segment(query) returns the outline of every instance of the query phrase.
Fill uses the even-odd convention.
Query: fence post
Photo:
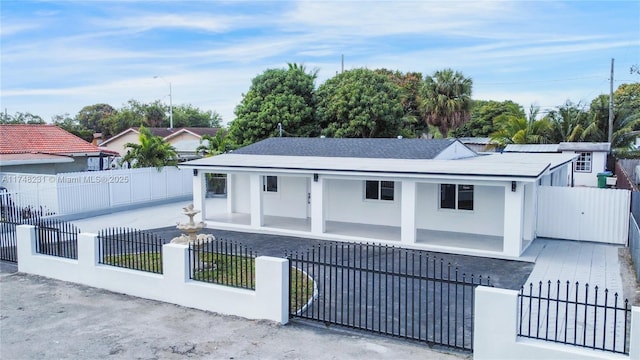
[[[78,240],[77,244],[78,248],[78,263],[87,273],[87,270],[91,271],[98,265],[99,253],[99,240],[97,234],[91,233],[79,233],[78,236]]]
[[[35,226],[31,225],[18,225],[16,228],[16,237],[17,255],[18,271],[29,273],[31,269],[30,267],[31,263],[30,259],[36,254],[36,237]]]
[[[256,271],[256,280],[255,289],[257,301],[260,305],[259,317],[272,320],[285,325],[289,319],[289,262],[287,259],[263,256],[260,256],[255,259]]]
[[[175,289],[176,285],[183,286],[185,282],[187,282],[189,278],[189,256],[188,245],[169,243],[162,246],[162,257],[163,275],[166,281],[170,283],[170,287]]]
[[[487,359],[510,358],[512,345],[517,339],[518,291],[481,286],[479,286],[475,289],[474,320],[474,359]]]
[[[636,340],[640,338],[640,307],[632,307],[631,316],[631,326],[630,337],[629,358],[632,360],[640,360],[640,341]]]

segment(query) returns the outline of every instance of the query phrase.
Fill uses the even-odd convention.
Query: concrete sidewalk
[[[471,359],[471,354],[432,350],[426,344],[358,333],[354,333],[293,323],[284,326],[265,321],[246,320],[118,294],[102,290],[20,273],[1,273],[0,280],[2,284],[0,308],[0,358],[8,360],[17,359],[180,359],[184,358],[207,359],[435,359],[444,360]]]

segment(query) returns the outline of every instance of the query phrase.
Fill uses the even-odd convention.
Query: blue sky
[[[568,100],[587,104],[598,95],[609,91],[610,61],[615,58],[614,86],[640,81],[640,76],[629,74],[630,65],[640,64],[640,1],[209,1],[52,1],[0,0],[1,82],[0,107],[9,113],[30,112],[50,121],[53,115],[69,113],[73,117],[85,105],[107,103],[118,108],[132,98],[145,103],[160,100],[168,104],[170,82],[174,104],[191,104],[205,110],[218,110],[226,123],[234,119],[233,110],[250,87],[251,79],[269,68],[283,68],[289,62],[303,63],[309,69],[318,69],[317,86],[340,71],[342,54],[345,69],[364,67],[423,72],[424,76],[445,68],[452,68],[473,79],[473,99],[512,100],[527,108],[534,103],[544,111],[553,109]]]

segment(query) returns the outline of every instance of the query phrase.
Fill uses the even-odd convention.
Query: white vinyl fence
[[[540,186],[538,192],[537,237],[590,241],[626,245],[628,237],[630,202],[630,190],[571,187],[560,187]]]
[[[15,206],[43,209],[49,214],[62,215],[76,214],[91,211],[96,211],[115,207],[139,204],[189,196],[192,194],[192,172],[174,167],[163,167],[160,172],[155,168],[123,169],[100,171],[65,173],[53,175],[10,173],[0,173],[0,185],[8,190],[4,193],[5,199],[8,195]]]

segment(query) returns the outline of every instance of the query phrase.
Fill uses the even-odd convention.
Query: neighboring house
[[[177,152],[181,159],[186,160],[197,157],[196,149],[200,144],[200,139],[205,135],[215,136],[219,128],[207,128],[186,127],[182,128],[148,128],[154,136],[159,136],[176,148]],[[127,152],[126,143],[138,143],[139,135],[139,128],[130,128],[118,134],[117,134],[101,143],[101,147],[117,152],[123,157]]]
[[[0,125],[0,171],[7,172],[51,174],[109,169],[109,160],[118,154],[102,149],[54,125],[16,124]]]
[[[572,177],[567,181],[574,186],[582,186],[597,187],[597,175],[607,170],[607,156],[610,150],[610,143],[569,142],[563,142],[558,144],[508,144],[502,152],[511,153],[556,153],[577,154],[578,158],[574,163]],[[542,184],[546,186],[551,184]],[[556,180],[552,178],[551,181]]]
[[[477,152],[489,152],[493,151],[497,148],[497,144],[492,143],[491,138],[487,137],[462,137],[457,139],[471,149]]]
[[[513,258],[518,258],[536,235],[536,210],[538,185],[552,176],[567,179],[576,154],[501,154],[479,155],[455,139],[345,139],[323,138],[271,138],[225,154],[181,163],[180,168],[192,169],[194,174],[194,206],[203,211],[199,215],[209,226],[244,231],[258,231],[297,236],[348,241],[371,241],[439,251]],[[227,174],[227,199],[206,199],[206,179],[208,174]]]

